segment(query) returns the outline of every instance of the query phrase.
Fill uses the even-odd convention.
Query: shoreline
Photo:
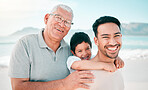
[[[12,90],[11,87],[11,83],[10,79],[8,75],[8,67],[1,67],[0,70],[0,90]]]

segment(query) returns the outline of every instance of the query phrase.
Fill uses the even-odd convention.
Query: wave
[[[0,42],[0,44],[3,44],[1,45],[6,44],[15,44],[15,42]]]
[[[124,60],[135,60],[148,59],[148,49],[121,49],[119,53],[119,57],[120,57]],[[94,57],[97,53],[97,49],[92,49],[92,54]]]
[[[148,59],[148,49],[122,49],[124,50],[120,50],[119,56],[124,60],[144,60]],[[0,67],[8,67],[10,59],[10,56],[4,56],[0,57]],[[98,51],[93,49],[92,51],[92,55],[95,56],[97,52]]]
[[[4,56],[0,57],[0,66],[1,68],[6,67],[8,67],[10,59],[10,56]]]
[[[148,49],[122,49],[124,50],[120,50],[119,55],[122,59],[129,60],[135,60],[148,59]]]

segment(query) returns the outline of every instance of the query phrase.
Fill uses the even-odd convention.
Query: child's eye
[[[80,49],[78,52],[82,52]]]
[[[89,50],[90,48],[89,47],[85,50]]]

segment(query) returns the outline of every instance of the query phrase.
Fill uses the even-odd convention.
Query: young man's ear
[[[44,18],[44,23],[47,24],[48,19],[50,15],[51,14],[46,14]]]
[[[71,52],[74,56],[76,54],[71,50]]]
[[[96,37],[94,37],[94,41],[97,46],[98,44],[98,38]]]

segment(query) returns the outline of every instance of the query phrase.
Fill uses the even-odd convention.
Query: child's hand
[[[103,69],[109,72],[115,72],[117,69],[114,63],[104,63],[104,68]]]
[[[120,58],[118,56],[114,62],[115,65],[117,69],[123,68],[124,66],[124,61]]]

